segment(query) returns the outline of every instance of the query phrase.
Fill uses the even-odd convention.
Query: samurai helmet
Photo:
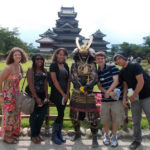
[[[73,55],[76,55],[78,53],[82,54],[83,53],[89,53],[89,55],[92,55],[90,56],[95,57],[95,50],[91,48],[90,47],[93,41],[93,36],[91,35],[88,42],[84,42],[82,46],[80,46],[79,41],[79,37],[76,37],[76,42],[77,48],[75,48],[73,52],[72,51]]]

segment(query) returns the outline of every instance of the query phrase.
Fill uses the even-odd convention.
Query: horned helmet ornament
[[[91,48],[90,47],[93,41],[93,37],[92,34],[89,38],[89,41],[88,42],[84,42],[82,46],[80,46],[79,41],[79,37],[76,37],[76,42],[77,48],[74,49],[73,54],[76,55],[78,53],[86,53],[86,52],[90,54],[88,55],[92,55],[90,56],[95,57],[95,50]]]

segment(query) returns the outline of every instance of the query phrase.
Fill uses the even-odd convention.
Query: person
[[[65,109],[68,98],[69,98],[70,86],[69,68],[67,63],[65,61],[68,55],[66,49],[62,48],[58,48],[54,53],[52,59],[52,63],[50,66],[50,72],[51,86],[51,90],[50,99],[56,106],[58,113],[58,115],[55,121],[54,122],[52,130],[52,140],[54,143],[59,145],[65,142],[66,142],[66,140],[62,135],[62,130],[64,114]]]
[[[133,125],[133,141],[130,146],[130,149],[135,149],[140,146],[142,140],[141,129],[141,121],[142,111],[143,109],[147,117],[149,124],[150,124],[150,82],[150,78],[148,75],[138,63],[132,63],[128,62],[124,54],[119,53],[114,56],[114,60],[116,63],[117,64],[122,67],[122,69],[120,73],[120,76],[126,87],[127,90],[128,88],[129,99],[131,102],[131,106]],[[126,101],[124,98],[124,105],[126,105]]]
[[[119,69],[115,66],[114,65],[110,66],[106,64],[106,56],[105,52],[101,51],[100,51],[96,53],[96,62],[98,65],[98,71],[97,69],[98,75],[98,86],[101,91],[102,95],[101,112],[100,114],[101,122],[104,126],[104,139],[103,141],[104,145],[110,145],[110,143],[112,147],[117,147],[118,145],[117,136],[117,132],[119,125],[123,124],[125,115],[122,101],[123,97],[123,87],[121,83],[119,83]],[[112,123],[112,135],[110,140],[110,132],[109,134],[110,126]]]
[[[149,65],[150,63],[150,57],[148,57],[148,61],[147,61]]]
[[[30,115],[29,121],[31,130],[31,141],[35,143],[35,144],[39,144],[42,141],[44,141],[44,138],[40,135],[40,131],[46,114],[47,113],[48,103],[48,88],[47,75],[47,71],[44,67],[44,60],[43,56],[39,54],[35,54],[32,58],[32,67],[28,69],[27,74],[27,80],[28,84],[25,90],[30,96],[34,97],[36,103],[35,104],[34,111]]]
[[[72,139],[73,142],[81,137],[80,126],[80,121],[81,121],[85,120],[90,126],[92,134],[92,147],[97,149],[98,145],[97,137],[98,125],[98,117],[96,103],[95,96],[93,92],[93,88],[94,86],[97,82],[97,74],[95,60],[95,52],[90,46],[92,42],[93,38],[92,35],[88,44],[88,46],[86,42],[81,48],[78,41],[79,39],[80,38],[76,38],[76,43],[77,47],[73,52],[73,58],[75,62],[72,64],[71,69],[71,77],[73,85],[74,86],[71,98],[70,105],[70,117],[72,121],[75,130],[75,134],[73,138]]]
[[[16,107],[16,94],[20,92],[19,89],[19,83],[23,75],[23,71],[22,67],[20,63],[24,63],[27,62],[27,56],[23,49],[22,49],[18,47],[13,47],[15,48],[12,48],[7,57],[6,62],[6,66],[2,71],[0,75],[0,102],[3,110],[2,127],[0,133],[1,136],[3,136],[3,141],[10,144],[16,144],[19,139],[20,127],[20,122],[21,124],[20,117],[20,112]]]
[[[140,64],[142,60],[142,58],[141,57],[137,57],[136,60],[136,62]]]

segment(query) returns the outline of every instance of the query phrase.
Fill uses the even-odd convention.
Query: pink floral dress
[[[20,74],[12,73],[14,74],[10,74],[4,82],[4,88],[3,93],[4,99],[3,114],[2,123],[2,127],[0,133],[1,136],[8,136],[17,135],[18,137],[20,130],[20,122],[21,124],[20,117],[20,110],[19,112],[16,108],[16,95],[19,91],[19,84],[20,80],[22,77],[22,75]]]

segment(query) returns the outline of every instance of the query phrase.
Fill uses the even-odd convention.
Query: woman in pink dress
[[[27,60],[27,56],[23,49],[17,47],[13,47],[15,48],[12,48],[6,60],[6,67],[4,68],[0,74],[0,103],[3,110],[2,126],[1,128],[0,135],[3,136],[3,141],[10,144],[15,144],[19,140],[20,124],[20,110],[19,112],[16,108],[16,95],[19,91],[19,83],[23,75],[23,71],[20,63],[25,63]]]

